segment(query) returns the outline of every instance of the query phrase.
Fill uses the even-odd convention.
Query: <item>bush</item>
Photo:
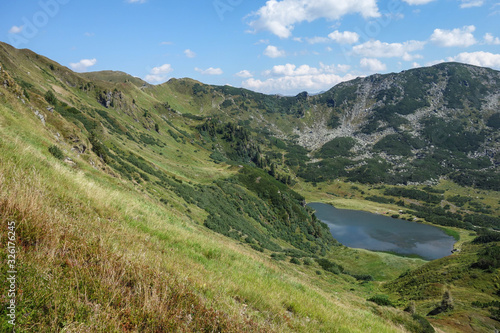
[[[303,260],[303,264],[307,266],[309,266],[313,264],[313,262],[310,258],[306,258]]]
[[[291,257],[290,263],[296,264],[297,265],[301,265],[301,261],[298,259],[294,257],[292,259]]]
[[[345,269],[341,266],[335,263],[330,261],[327,259],[316,259],[317,263],[326,271],[336,274],[339,274],[343,272],[344,270]]]
[[[356,142],[355,140],[349,137],[338,137],[325,144],[319,151],[317,155],[322,158],[329,158],[341,156],[345,157],[349,157],[351,155],[350,150],[355,146]]]
[[[357,280],[360,281],[374,281],[374,279],[372,275],[366,274],[349,274]]]
[[[55,145],[53,145],[48,148],[49,152],[56,158],[60,160],[64,159],[64,155],[60,148]]]
[[[492,270],[500,267],[500,246],[495,245],[487,248],[480,252],[480,257],[478,261],[471,266],[474,268],[479,268],[485,270]]]
[[[372,302],[373,302],[381,306],[389,306],[394,307],[394,304],[389,300],[387,295],[376,295],[366,300]]]
[[[57,104],[57,99],[53,92],[50,90],[49,90],[45,93],[44,97],[46,101],[50,104],[55,105]]]
[[[473,243],[478,244],[482,244],[494,242],[500,242],[500,233],[498,232],[490,231],[487,229],[480,229],[478,232],[478,237],[476,237],[473,241]]]
[[[272,253],[271,256],[274,260],[281,261],[285,260],[286,257],[285,254],[281,253]]]
[[[92,145],[92,150],[96,155],[102,159],[104,163],[109,163],[109,158],[107,152],[107,148],[103,145],[94,132],[90,132],[89,140]]]

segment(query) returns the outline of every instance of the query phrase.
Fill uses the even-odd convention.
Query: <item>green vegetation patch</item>
[[[338,156],[344,157],[348,157],[352,155],[350,151],[356,144],[355,139],[348,137],[339,137],[332,140],[327,143],[318,151],[317,156],[321,158],[327,158],[340,157]]]
[[[384,152],[391,155],[409,156],[413,156],[412,149],[420,149],[425,147],[425,143],[421,140],[413,137],[407,133],[401,133],[399,134],[391,134],[386,136],[376,143],[373,148],[377,152]]]

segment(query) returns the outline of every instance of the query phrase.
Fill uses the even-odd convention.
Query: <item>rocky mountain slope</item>
[[[494,70],[456,63],[444,63],[432,67],[415,69],[396,74],[376,75],[343,83],[322,94],[312,96],[302,93],[294,97],[270,96],[230,87],[212,87],[188,80],[172,80],[162,85],[144,89],[162,95],[178,111],[206,117],[215,116],[236,121],[240,125],[268,136],[273,136],[308,149],[307,165],[302,165],[298,175],[309,175],[308,180],[319,181],[332,179],[341,176],[356,181],[396,183],[402,184],[417,183],[435,183],[442,177],[449,178],[464,185],[485,188],[499,188],[500,180],[496,171],[500,162],[499,112],[500,96],[500,72]],[[328,175],[332,157],[341,157],[340,172]],[[371,179],[358,176],[365,169],[374,174]],[[383,164],[383,168],[372,168],[376,160]]]

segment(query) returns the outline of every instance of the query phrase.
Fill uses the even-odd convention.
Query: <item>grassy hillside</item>
[[[437,292],[422,300],[405,279],[412,275],[416,279],[437,269],[444,272],[451,263],[464,271],[487,246],[470,243],[472,231],[457,230],[462,235],[462,253],[436,263],[347,248],[335,242],[327,228],[304,206],[305,200],[341,201],[348,205],[398,208],[396,201],[382,204],[364,200],[370,197],[394,198],[392,188],[339,182],[313,184],[296,177],[296,172],[307,158],[308,151],[286,139],[281,140],[245,125],[257,118],[267,104],[282,110],[273,115],[261,114],[265,121],[285,121],[308,106],[305,94],[290,98],[268,96],[226,87],[208,87],[191,80],[173,80],[161,86],[146,86],[139,80],[117,72],[78,74],[28,50],[17,50],[0,43],[0,195],[1,244],[8,244],[8,223],[15,224],[17,332],[47,331],[144,332],[178,331],[335,332],[422,332],[429,326],[427,320],[403,311],[409,301],[415,299],[419,316],[441,297]],[[483,332],[499,325],[492,320],[488,302],[495,299],[498,268],[476,268],[480,289],[471,282],[453,285],[453,272],[443,284],[449,288],[458,303],[465,299],[479,303],[456,306],[463,315],[481,309],[473,328]],[[492,212],[473,211],[498,207],[497,192],[490,191],[483,199],[465,200],[452,198],[454,213],[462,203],[460,214],[495,216]],[[459,327],[465,327],[465,316],[454,313],[430,317],[432,323],[445,328],[454,317],[459,318]],[[236,123],[232,115],[241,103],[251,109]],[[450,182],[437,187],[451,186],[442,195],[445,199],[462,191]],[[378,300],[384,294],[397,307],[388,307],[367,299]],[[1,288],[8,290],[6,269],[1,271]],[[4,296],[1,317],[6,317],[9,298]],[[427,202],[408,197],[401,197],[406,204]],[[292,113],[282,118],[281,112],[291,106]],[[409,206],[408,218],[419,212]],[[6,250],[1,255],[4,263],[9,259]],[[2,322],[2,330],[9,330],[8,323]],[[395,280],[393,287],[384,283]]]

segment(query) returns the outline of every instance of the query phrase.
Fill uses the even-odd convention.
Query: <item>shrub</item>
[[[473,243],[477,244],[481,244],[495,242],[500,242],[500,233],[498,232],[490,231],[487,229],[480,229],[478,232],[478,237],[476,237],[473,241]]]
[[[444,312],[450,311],[454,309],[454,302],[450,292],[446,290],[443,295],[443,297],[440,305],[438,306],[427,315],[436,315],[441,313]]]
[[[301,261],[298,259],[294,257],[292,259],[291,257],[290,263],[296,264],[297,265],[301,265]]]
[[[274,260],[281,261],[285,260],[286,257],[284,253],[272,253],[271,256]]]
[[[481,269],[486,270],[492,270],[500,267],[500,246],[495,245],[487,248],[480,252],[480,257],[478,261],[472,265],[472,267]]]
[[[381,306],[389,306],[394,307],[393,303],[390,301],[387,295],[376,295],[368,299],[368,301],[373,302]]]
[[[366,274],[349,274],[357,280],[360,281],[374,281],[374,279],[372,275]]]
[[[92,151],[106,163],[109,163],[109,158],[107,153],[107,149],[100,141],[94,132],[91,132],[90,137],[89,135],[89,140],[92,145]]]
[[[355,146],[356,142],[354,139],[347,137],[338,137],[325,144],[320,150],[317,155],[323,158],[330,158],[340,156],[347,157],[351,155],[350,150]]]
[[[53,145],[48,148],[49,152],[56,158],[60,160],[64,159],[64,155],[63,153],[58,146],[54,145]]]
[[[54,105],[57,104],[57,99],[53,92],[50,90],[49,90],[45,93],[44,97],[46,101],[50,104]]]
[[[307,266],[309,266],[313,264],[313,262],[310,258],[306,258],[303,260],[303,264]]]
[[[327,259],[325,259],[319,258],[321,259],[316,259],[317,263],[326,271],[336,274],[339,274],[343,272],[344,270],[345,269],[341,266]]]

